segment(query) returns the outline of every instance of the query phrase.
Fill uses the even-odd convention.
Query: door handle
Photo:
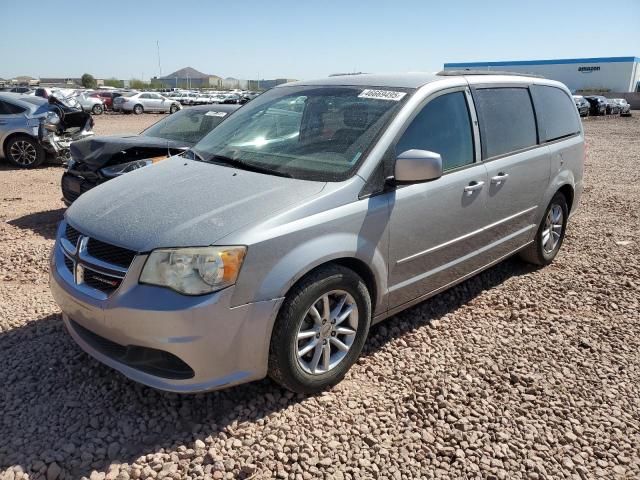
[[[494,184],[500,184],[501,182],[506,180],[509,176],[509,174],[507,173],[501,172],[497,175],[492,177],[491,179],[491,183]]]
[[[465,191],[467,195],[472,195],[474,191],[480,190],[483,186],[485,182],[483,181],[473,181],[468,185],[464,187],[464,191]]]

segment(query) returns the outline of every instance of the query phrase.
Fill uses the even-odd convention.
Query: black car
[[[61,181],[63,199],[68,206],[83,193],[104,182],[134,170],[156,163],[174,155],[182,153],[197,143],[230,114],[239,108],[239,105],[219,105],[215,104],[184,109],[164,118],[138,135],[114,136],[97,136],[71,144],[71,159]]]
[[[607,111],[607,100],[605,97],[597,95],[583,97],[589,102],[590,106],[590,115],[606,115]]]
[[[580,116],[585,117],[589,115],[591,107],[589,102],[582,96],[578,95],[573,95],[573,99]]]

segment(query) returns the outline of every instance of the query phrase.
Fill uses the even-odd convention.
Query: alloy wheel
[[[314,302],[305,314],[297,333],[297,358],[299,366],[306,372],[314,375],[326,373],[336,367],[346,356],[354,342],[358,326],[359,317],[357,304],[352,295],[342,290],[334,290],[323,295]]]
[[[547,214],[545,221],[545,226],[541,233],[541,241],[543,249],[546,254],[552,253],[557,247],[561,237],[564,221],[563,223],[564,217],[562,207],[557,204],[553,204]]]
[[[9,152],[14,162],[20,165],[25,166],[29,166],[33,164],[37,159],[37,150],[31,142],[24,140],[18,140],[12,144]]]

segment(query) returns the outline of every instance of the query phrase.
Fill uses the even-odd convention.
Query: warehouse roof
[[[609,63],[632,62],[640,62],[640,58],[632,56],[627,57],[604,57],[584,58],[562,59],[536,60],[512,61],[478,62],[456,63],[445,63],[443,68],[465,68],[469,67],[508,66],[544,65],[565,64],[590,63]]]

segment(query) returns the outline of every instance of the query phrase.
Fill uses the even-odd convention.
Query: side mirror
[[[397,157],[395,165],[395,180],[398,182],[421,182],[436,179],[442,176],[443,170],[441,154],[425,150],[412,149],[402,153]]]

